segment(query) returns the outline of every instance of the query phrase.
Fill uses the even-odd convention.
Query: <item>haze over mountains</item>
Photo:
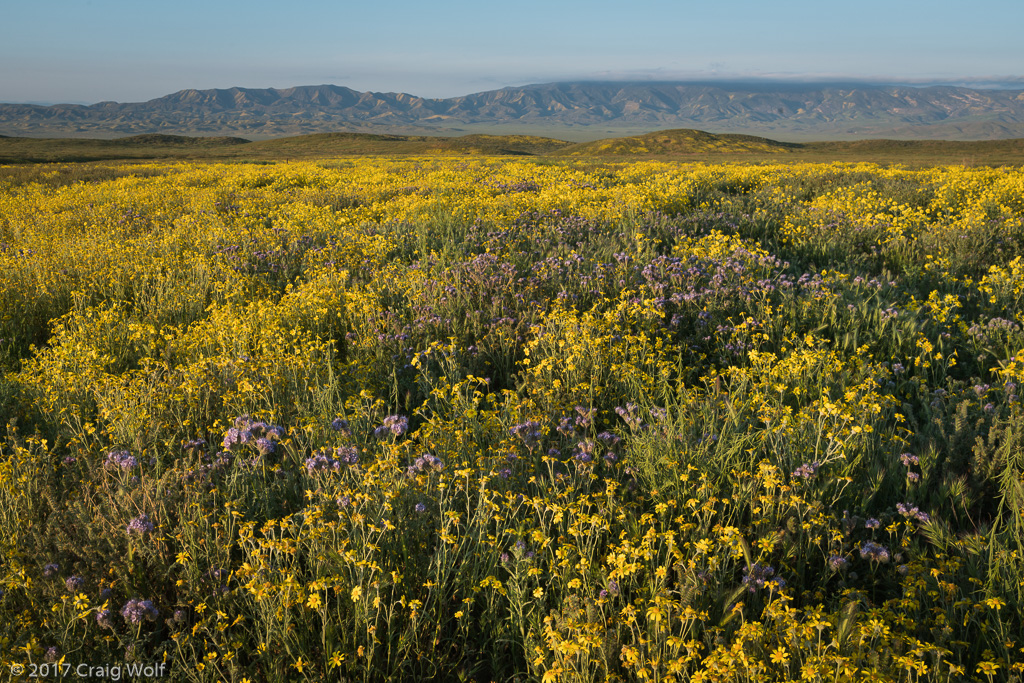
[[[335,85],[306,86],[283,89],[248,89],[185,90],[142,103],[104,102],[92,105],[58,105],[0,104],[0,134],[9,136],[56,137],[115,137],[144,133],[199,135],[229,135],[258,138],[331,131],[384,132],[449,135],[472,132],[514,132],[587,140],[634,132],[685,127],[720,133],[746,133],[788,140],[890,138],[979,140],[1024,137],[1024,90],[977,89],[949,86],[924,87],[859,84],[572,82],[512,87],[446,99],[427,99],[404,93],[361,92]]]

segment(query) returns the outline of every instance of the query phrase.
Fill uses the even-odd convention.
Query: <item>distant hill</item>
[[[515,132],[582,140],[669,128],[698,128],[719,133],[741,133],[793,140],[892,138],[981,140],[1024,137],[1024,90],[983,90],[948,86],[926,87],[838,84],[575,82],[514,87],[445,99],[429,99],[403,93],[360,92],[336,85],[307,86],[284,89],[247,89],[185,90],[142,103],[103,102],[92,105],[58,105],[0,104],[0,134],[9,136],[106,137],[153,133],[257,138],[339,131],[412,135],[457,135],[472,132]]]
[[[457,137],[380,135],[353,133],[323,133],[256,141],[227,137],[192,137],[158,134],[147,134],[111,139],[0,137],[0,164],[159,159],[256,160],[302,159],[368,155],[501,155],[534,156],[557,152],[575,146],[572,142],[532,136],[504,136],[468,135]]]
[[[916,165],[947,164],[1024,165],[1024,139],[973,141],[907,140],[878,140],[789,143],[751,136],[728,134],[717,135],[698,130],[676,129],[582,143],[525,135],[466,135],[455,137],[380,135],[355,133],[322,133],[258,141],[224,137],[192,137],[158,134],[148,134],[109,139],[0,137],[0,164],[178,159],[217,161],[270,161],[383,155],[450,156],[499,155],[562,157],[614,161],[645,158],[686,161],[799,162],[828,161],[867,161]]]
[[[802,147],[796,143],[786,143],[755,136],[731,134],[717,135],[698,130],[680,129],[654,132],[643,135],[603,139],[591,142],[577,144],[560,150],[553,151],[552,155],[571,156],[632,156],[639,155],[652,156],[708,154],[741,154],[748,153],[767,154],[789,151]]]

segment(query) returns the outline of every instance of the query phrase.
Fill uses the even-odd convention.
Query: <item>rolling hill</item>
[[[583,141],[660,129],[697,128],[722,133],[740,133],[792,140],[891,138],[908,139],[994,139],[1024,137],[1024,90],[985,90],[946,86],[925,87],[848,84],[572,82],[513,87],[446,99],[428,99],[404,93],[360,92],[337,85],[306,86],[283,89],[247,89],[184,90],[149,101],[137,103],[102,102],[94,105],[56,105],[0,104],[0,134],[11,136],[106,137],[157,133],[197,136],[228,136],[260,138],[338,131],[411,135],[457,135],[467,133],[517,132]]]

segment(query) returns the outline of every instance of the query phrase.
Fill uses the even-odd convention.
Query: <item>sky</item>
[[[523,0],[501,3],[455,0],[378,0],[371,2],[306,0],[0,0],[0,102],[79,103],[143,101],[188,88],[283,88],[302,85],[336,84],[362,91],[405,92],[424,97],[450,97],[511,86],[566,80],[709,80],[722,79],[865,80],[906,83],[956,82],[1011,83],[1024,90],[1024,52],[1020,35],[1024,20],[1023,0],[699,0],[566,0]]]

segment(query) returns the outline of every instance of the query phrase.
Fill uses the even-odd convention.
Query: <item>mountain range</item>
[[[114,137],[147,133],[242,136],[255,139],[321,132],[348,132],[450,135],[460,133],[523,133],[586,140],[636,132],[688,127],[723,133],[766,135],[782,140],[895,138],[980,140],[1024,137],[1024,90],[983,89],[949,86],[916,87],[903,85],[833,84],[622,82],[566,82],[513,87],[444,99],[430,99],[403,93],[360,92],[337,85],[303,86],[284,89],[237,88],[181,91],[145,102],[52,105],[0,104],[0,135],[38,137]]]

